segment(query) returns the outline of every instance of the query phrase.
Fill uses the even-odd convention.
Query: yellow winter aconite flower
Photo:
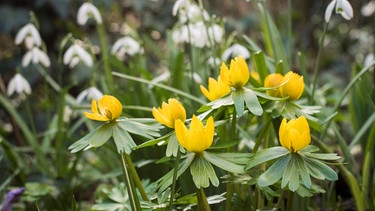
[[[300,118],[290,120],[289,122],[284,118],[281,123],[279,130],[279,137],[281,145],[286,148],[290,151],[293,152],[297,152],[297,151],[302,149],[308,145],[310,144],[311,140],[309,124],[304,116],[298,117]]]
[[[229,93],[230,91],[230,87],[225,83],[221,80],[220,76],[219,76],[217,81],[214,79],[210,77],[208,81],[208,90],[202,85],[200,85],[200,89],[203,94],[211,101],[213,101]]]
[[[273,73],[275,74],[269,74],[265,79],[264,83],[264,87],[268,88],[275,87],[276,87],[282,84],[284,78],[285,77],[278,73]],[[266,93],[270,96],[277,97],[281,97],[280,87],[276,89],[271,89],[266,91]]]
[[[226,63],[222,63],[221,68],[220,75],[223,82],[232,87],[236,89],[240,89],[248,82],[250,75],[246,61],[241,57],[235,57],[235,58],[231,60],[230,66],[229,70],[228,67],[224,64]]]
[[[120,101],[116,98],[110,95],[104,95],[103,97],[98,100],[98,102],[92,99],[92,103],[91,107],[92,113],[86,112],[84,112],[84,115],[88,118],[93,120],[102,121],[110,121],[116,119],[121,116],[122,112],[122,105]]]
[[[170,128],[174,128],[175,126],[175,121],[178,119],[185,123],[186,117],[186,111],[182,104],[177,100],[174,98],[170,98],[167,103],[163,102],[161,109],[160,107],[156,109],[155,106],[152,110],[152,113],[155,119],[160,123]]]
[[[214,121],[212,116],[208,118],[205,128],[202,122],[194,115],[193,115],[189,131],[182,120],[176,120],[175,128],[177,139],[182,146],[187,150],[191,152],[199,153],[204,151],[209,148],[212,144],[214,135]]]
[[[292,100],[290,101],[296,100],[300,98],[304,90],[304,83],[303,76],[298,75],[298,74],[291,71],[289,71],[284,77],[282,83],[286,82],[288,79],[288,82],[280,88],[280,92],[282,97],[288,97],[288,100]]]

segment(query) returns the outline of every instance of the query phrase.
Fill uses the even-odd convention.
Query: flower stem
[[[323,46],[325,37],[328,27],[328,22],[326,22],[324,28],[322,36],[319,40],[319,46],[317,55],[315,63],[314,72],[312,88],[311,94],[309,100],[309,104],[311,104],[314,100],[314,98],[316,87],[318,75],[319,64],[320,62],[321,53]]]
[[[287,211],[292,211],[293,206],[294,194],[292,191],[288,191],[287,205],[286,210]]]
[[[338,165],[337,166],[337,167],[345,180],[354,198],[357,210],[360,211],[364,211],[366,206],[366,203],[359,186],[358,181],[352,173],[342,164]],[[332,151],[321,141],[316,137],[312,135],[312,138],[321,150],[327,153],[332,153]]]
[[[149,201],[149,199],[145,191],[138,174],[131,159],[129,155],[125,153],[125,159],[129,169],[130,173],[132,176],[133,180],[141,195],[143,200],[145,201]]]
[[[108,49],[107,44],[105,32],[103,24],[98,24],[97,27],[96,27],[99,38],[101,49],[101,55],[104,68],[104,73],[107,84],[109,91],[112,91],[113,89],[113,81],[112,72],[109,61]]]
[[[362,195],[367,197],[368,193],[370,180],[371,170],[373,170],[373,168],[371,166],[373,162],[373,152],[375,141],[375,124],[374,124],[371,129],[370,135],[369,135],[364,154],[363,168],[362,175]]]
[[[231,209],[231,198],[233,194],[233,189],[232,184],[231,182],[227,182],[226,189],[227,193],[226,194],[226,202],[225,209],[226,211],[230,211]],[[230,140],[234,140],[236,136],[236,132],[237,116],[236,110],[234,108],[232,119],[231,129],[230,134]],[[233,151],[233,147],[229,148],[228,147],[228,152]]]
[[[209,205],[205,194],[203,189],[201,188],[196,190],[198,203],[198,211],[211,211],[211,209]]]
[[[181,157],[180,146],[179,147],[179,148],[177,152],[176,160],[175,161],[173,174],[171,190],[170,197],[169,210],[172,211],[173,209],[174,194],[176,185],[177,175],[178,171],[178,167],[179,161]]]
[[[125,152],[121,152],[121,158],[123,170],[124,175],[125,179],[125,183],[126,185],[129,198],[131,207],[133,211],[136,211],[141,210],[140,204],[136,193],[131,182],[130,176],[127,167],[126,158],[127,154]]]

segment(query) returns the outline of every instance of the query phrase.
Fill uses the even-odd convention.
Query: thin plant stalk
[[[294,198],[294,193],[292,191],[288,191],[287,204],[286,211],[292,211]]]
[[[370,171],[374,169],[370,166],[373,164],[373,150],[375,142],[375,124],[374,124],[371,129],[370,136],[369,134],[368,140],[366,144],[366,148],[364,154],[363,168],[362,175],[362,194],[363,196],[367,196],[368,194],[370,179]]]
[[[309,100],[310,105],[314,100],[315,90],[316,92],[317,80],[318,76],[319,68],[321,53],[323,46],[325,37],[328,27],[329,23],[327,21],[324,26],[324,30],[323,31],[322,36],[319,40],[319,45],[318,52],[316,58],[314,70],[313,81],[311,94]]]
[[[198,207],[198,211],[211,211],[211,209],[209,205],[205,194],[203,189],[201,188],[196,190],[197,195]]]
[[[226,194],[226,202],[225,209],[226,211],[230,211],[231,209],[232,204],[231,202],[231,198],[233,194],[233,189],[232,184],[231,182],[227,182],[226,189],[227,193]],[[236,136],[236,132],[237,116],[236,110],[234,110],[233,113],[232,121],[231,125],[230,138],[232,140],[234,140]],[[233,147],[229,148],[228,147],[228,151],[233,151]]]
[[[374,61],[365,67],[356,75],[353,78],[345,88],[342,93],[341,97],[340,98],[336,103],[333,109],[332,115],[333,114],[337,111],[345,97],[349,92],[356,82],[360,80],[361,77],[375,65],[375,61]],[[323,140],[331,123],[333,119],[332,117],[327,123],[326,126],[322,132],[320,139]]]
[[[131,156],[125,153],[125,159],[127,164],[129,168],[130,173],[136,186],[138,189],[141,195],[143,200],[145,201],[149,201],[149,199],[146,192],[145,191],[138,174],[130,157]]]
[[[287,40],[288,48],[288,59],[291,66],[292,62],[291,64],[292,50],[292,5],[291,0],[288,0],[287,4],[288,8],[287,17],[287,30],[288,42]]]
[[[359,186],[358,181],[354,175],[342,164],[338,165],[337,166],[337,167],[345,180],[354,198],[357,210],[360,211],[365,211],[366,209],[366,202],[364,197]],[[332,153],[332,152],[327,145],[326,145],[316,137],[312,135],[312,138],[321,150],[325,152],[326,153]]]
[[[98,24],[97,27],[96,27],[99,38],[101,50],[101,55],[104,69],[104,73],[106,81],[107,86],[110,91],[113,91],[113,81],[112,72],[109,61],[108,49],[107,45],[106,34],[103,24]]]
[[[172,180],[172,183],[170,197],[169,210],[172,211],[173,209],[174,194],[176,186],[177,176],[178,170],[178,166],[181,156],[181,154],[180,149],[179,149],[178,148],[176,159],[174,164],[174,168]],[[180,145],[179,147],[180,148]]]
[[[140,211],[141,209],[139,201],[137,196],[135,192],[133,189],[130,177],[127,166],[126,159],[126,155],[128,155],[124,152],[121,152],[121,158],[123,171],[125,179],[125,183],[127,188],[127,192],[129,197],[131,207],[133,211]]]

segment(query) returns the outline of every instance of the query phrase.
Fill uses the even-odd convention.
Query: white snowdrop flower
[[[15,92],[19,94],[25,93],[26,94],[30,95],[31,93],[31,88],[29,83],[20,73],[16,73],[14,77],[9,81],[7,89],[7,95],[10,96],[14,94]]]
[[[366,67],[370,65],[371,63],[375,61],[375,57],[373,53],[368,53],[370,54],[367,54],[364,60],[364,66]]]
[[[182,26],[177,28],[172,31],[172,39],[176,44],[183,43],[188,43],[189,41],[189,31],[188,26],[184,25]]]
[[[173,16],[176,16],[178,11],[180,10],[184,10],[185,11],[189,9],[190,5],[190,0],[176,0],[176,1],[173,6],[172,12]]]
[[[74,44],[68,48],[64,54],[63,59],[63,63],[66,65],[70,64],[69,65],[69,67],[72,68],[76,66],[79,62],[83,62],[86,66],[90,67],[93,65],[93,61],[91,55],[85,50],[80,46],[78,44]]]
[[[372,15],[375,11],[375,1],[371,1],[369,2],[361,8],[361,14],[366,17],[368,17]]]
[[[49,67],[50,65],[50,60],[47,54],[43,51],[37,47],[34,47],[28,51],[23,57],[22,61],[22,65],[23,67],[27,67],[30,63],[31,62],[35,64],[41,63],[44,67]]]
[[[79,25],[85,25],[87,22],[89,18],[93,18],[96,22],[98,24],[102,24],[102,19],[101,15],[99,11],[93,4],[87,2],[83,4],[82,5],[79,9],[77,15],[77,21]]]
[[[193,23],[204,20],[209,20],[209,14],[205,10],[200,8],[199,6],[195,4],[191,4],[186,10],[180,10],[179,15],[179,20],[181,23],[185,23],[189,20],[190,23]]]
[[[217,43],[221,42],[224,34],[224,30],[221,26],[217,24],[213,24],[212,26],[208,28],[209,36],[210,34],[210,39],[212,39]]]
[[[103,93],[96,88],[97,87],[92,86],[84,90],[77,96],[76,101],[79,105],[80,104],[86,100],[86,101],[91,102],[91,100],[96,100],[96,101],[103,97]]]
[[[203,82],[202,77],[201,79],[200,75],[198,75],[195,71],[193,74],[193,78],[196,83],[198,84],[202,84]]]
[[[341,14],[341,16],[347,20],[350,20],[353,16],[353,9],[350,3],[346,0],[332,0],[328,6],[327,7],[325,13],[325,21],[328,22],[329,22],[330,19],[334,8],[335,8],[336,13]]]
[[[209,65],[211,67],[215,68],[221,64],[221,59],[216,57],[211,57],[209,58],[208,58],[207,62]]]
[[[131,37],[127,36],[128,37],[124,37],[116,41],[112,47],[111,52],[111,53],[116,55],[119,58],[124,58],[125,55],[134,56],[135,54],[142,53],[143,50],[139,43]]]
[[[15,39],[15,44],[18,45],[22,43],[24,41],[27,49],[30,49],[35,46],[41,46],[42,41],[39,33],[34,24],[30,23],[28,23],[17,32]]]
[[[222,59],[223,61],[227,61],[229,58],[233,58],[239,56],[244,57],[242,58],[246,59],[250,58],[250,53],[248,49],[243,46],[239,44],[233,44],[233,45],[229,47],[224,51],[222,55]]]

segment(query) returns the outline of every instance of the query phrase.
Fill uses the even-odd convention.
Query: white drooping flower
[[[90,67],[93,65],[93,61],[91,55],[85,50],[80,46],[78,44],[74,44],[68,48],[64,54],[63,59],[63,63],[66,65],[70,64],[69,65],[69,67],[72,68],[76,66],[79,62],[83,62],[86,66]]]
[[[20,73],[16,73],[14,77],[9,81],[7,89],[7,95],[10,96],[14,94],[15,92],[19,94],[25,93],[26,94],[30,95],[31,93],[31,88],[29,83]]]
[[[28,50],[24,56],[23,55],[22,64],[23,67],[27,67],[30,63],[31,62],[35,64],[41,63],[44,67],[49,67],[50,65],[50,60],[47,54],[43,51],[37,47],[34,46],[32,49]]]
[[[366,5],[362,6],[361,10],[361,14],[366,17],[368,17],[374,14],[375,10],[375,1],[371,0],[373,1],[368,2]]]
[[[194,4],[190,4],[188,7],[180,8],[179,13],[179,20],[181,23],[185,23],[189,22],[190,23],[194,23],[200,21],[204,21],[202,20],[208,21],[210,17],[209,16],[208,12],[205,10],[200,8],[198,5]]]
[[[77,23],[80,25],[85,25],[87,22],[89,18],[93,18],[97,24],[102,24],[102,19],[101,15],[99,11],[93,4],[89,3],[85,2],[87,3],[82,4],[78,11],[77,16]]]
[[[222,56],[222,60],[224,61],[228,61],[229,58],[239,57],[239,56],[244,58],[245,59],[246,59],[250,58],[250,53],[248,49],[243,46],[239,44],[233,44],[233,45],[229,47],[223,52]]]
[[[41,37],[38,31],[34,25],[35,24],[29,23],[28,23],[17,32],[15,39],[15,44],[18,45],[22,43],[24,41],[27,49],[30,49],[36,46],[40,47],[42,43]]]
[[[181,11],[185,11],[189,10],[190,4],[190,0],[176,0],[176,1],[173,6],[172,12],[173,16],[176,16],[178,11],[181,10]]]
[[[212,44],[221,42],[222,38],[223,38],[224,32],[223,28],[217,24],[213,24],[212,26],[207,26],[201,21],[199,22],[193,23],[188,25],[184,25],[173,30],[172,34],[172,38],[175,43],[190,43],[196,47],[201,48],[205,47],[206,46],[211,46]]]
[[[76,101],[79,105],[80,104],[86,100],[86,101],[91,103],[91,100],[96,100],[96,101],[103,97],[103,93],[96,88],[97,87],[92,86],[84,90],[77,96]]]
[[[119,58],[123,58],[126,56],[124,55],[134,56],[134,55],[139,53],[143,53],[143,49],[139,43],[135,40],[132,38],[128,36],[126,36],[116,41],[113,45],[111,51],[111,53],[115,55]]]
[[[332,0],[328,6],[327,7],[325,13],[325,21],[328,22],[329,22],[330,19],[334,8],[336,13],[341,14],[341,16],[347,20],[350,20],[353,16],[353,9],[351,5],[348,0]]]

